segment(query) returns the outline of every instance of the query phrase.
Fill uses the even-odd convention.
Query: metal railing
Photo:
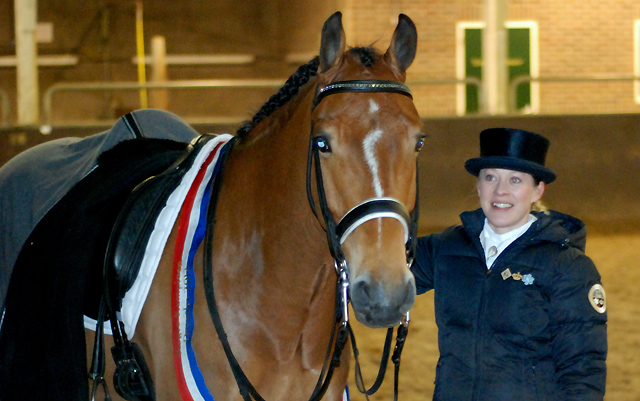
[[[176,89],[231,88],[280,88],[284,83],[286,79],[227,79],[225,80],[185,80],[150,83],[142,84],[135,82],[88,82],[60,83],[52,85],[43,95],[43,115],[44,125],[50,126],[52,124],[53,104],[53,96],[59,92],[90,91],[137,90],[146,89]],[[407,85],[412,86],[467,84],[477,86],[480,93],[481,89],[481,81],[477,78],[473,77],[469,77],[465,79],[417,80],[407,82]]]
[[[463,79],[458,79],[452,78],[448,79],[428,80],[412,80],[407,82],[408,87],[414,85],[418,86],[422,85],[427,86],[443,85],[464,84],[468,84],[473,85],[477,87],[479,92],[482,90],[481,85],[481,80],[476,77],[467,77]]]
[[[45,125],[51,125],[52,121],[52,112],[53,96],[57,93],[61,92],[80,91],[102,91],[125,90],[158,89],[186,89],[209,88],[275,88],[280,87],[284,84],[285,80],[277,79],[245,79],[239,80],[228,79],[224,80],[188,80],[170,81],[159,83],[150,83],[142,84],[135,82],[90,82],[60,83],[52,85],[43,95],[43,119]]]
[[[285,79],[227,79],[225,80],[185,80],[140,84],[136,82],[82,82],[53,84],[43,95],[43,120],[45,125],[52,125],[53,96],[60,92],[85,91],[105,91],[155,89],[241,88],[280,88],[283,84]],[[509,96],[510,112],[517,112],[517,90],[519,85],[534,82],[577,82],[640,81],[640,76],[612,76],[534,77],[527,75],[523,75],[514,78],[511,82],[509,88]],[[481,82],[477,77],[468,77],[464,79],[413,80],[406,82],[410,87],[444,85],[467,84],[477,87],[479,96],[482,89]],[[0,100],[2,107],[2,121],[5,126],[10,125],[11,112],[8,93],[0,88]]]
[[[514,78],[509,85],[509,95],[510,111],[517,111],[517,90],[518,86],[525,83],[538,82],[596,82],[619,81],[640,81],[640,76],[587,76],[579,77],[581,76],[563,77],[532,77],[528,75],[522,75]]]
[[[8,93],[2,88],[0,88],[0,101],[2,113],[2,127],[10,127],[11,123],[11,111],[9,97]]]

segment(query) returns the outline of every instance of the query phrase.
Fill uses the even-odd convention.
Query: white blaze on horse
[[[357,320],[372,328],[392,327],[402,322],[415,301],[415,281],[409,269],[417,222],[417,156],[423,142],[422,124],[405,82],[405,73],[415,57],[417,40],[415,25],[402,14],[386,53],[368,47],[346,48],[340,12],[335,14],[323,26],[319,57],[298,70],[255,118],[233,138],[217,138],[221,152],[202,162],[201,173],[196,176],[168,238],[131,340],[136,343],[132,358],[145,356],[151,396],[139,395],[140,400],[212,399],[222,401],[245,399],[290,400],[322,399],[341,400],[350,370],[346,352],[339,367],[332,364],[331,350],[337,347],[331,340],[344,334],[346,303],[350,300]],[[117,387],[135,393],[135,376],[125,354]],[[118,322],[112,325],[117,342],[130,344]],[[109,357],[106,368],[106,383],[111,383],[116,367]],[[87,330],[87,351],[91,361],[94,333]],[[114,346],[114,337],[106,336],[107,348]],[[199,240],[188,239],[194,231]]]

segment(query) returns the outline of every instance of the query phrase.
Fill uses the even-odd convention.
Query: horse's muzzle
[[[356,318],[362,323],[371,328],[379,328],[392,327],[398,325],[406,314],[414,304],[416,293],[415,281],[413,275],[407,270],[402,284],[394,286],[372,280],[372,275],[366,274],[361,275],[351,282],[350,286],[351,294],[351,301]]]

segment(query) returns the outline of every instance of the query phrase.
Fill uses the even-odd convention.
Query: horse
[[[337,342],[349,301],[356,318],[370,328],[386,328],[405,323],[416,296],[414,277],[410,271],[417,224],[417,156],[423,144],[422,124],[408,88],[403,84],[416,53],[417,31],[409,17],[401,14],[389,46],[384,53],[372,47],[347,47],[340,12],[329,17],[322,29],[319,56],[295,72],[286,83],[234,137],[220,139],[221,154],[214,156],[218,172],[209,184],[204,178],[199,190],[210,203],[199,212],[189,212],[184,205],[170,231],[130,343],[111,310],[112,336],[104,336],[105,347],[116,355],[119,341],[130,347],[117,363],[107,363],[104,374],[93,376],[88,385],[94,389],[115,381],[116,399],[144,400],[209,399],[222,400],[343,399],[350,366],[346,356],[340,361],[338,352],[350,345]],[[205,232],[186,255],[181,241],[189,227],[190,217],[199,213]],[[197,371],[187,378],[177,373],[184,368],[181,350],[188,336],[188,357],[196,361]],[[95,332],[86,329],[87,361],[93,361]],[[148,388],[139,393],[132,381],[141,370]],[[193,322],[176,330],[183,309],[188,309]],[[187,260],[192,264],[191,277],[176,276]],[[191,289],[190,299],[179,301],[185,286]]]

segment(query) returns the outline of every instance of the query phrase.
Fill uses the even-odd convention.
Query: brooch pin
[[[534,278],[531,274],[525,274],[522,280],[525,285],[532,285],[535,279]]]
[[[509,278],[513,278],[513,280],[517,281],[521,281],[526,285],[532,285],[535,280],[535,279],[531,274],[527,274],[523,275],[519,272],[515,273],[511,273],[510,269],[506,268],[501,274],[503,280],[507,280]]]

